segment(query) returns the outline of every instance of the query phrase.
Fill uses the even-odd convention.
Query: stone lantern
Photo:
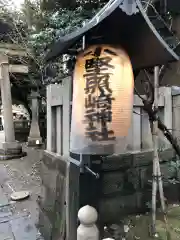
[[[38,119],[39,113],[39,94],[35,91],[33,90],[30,97],[32,106],[31,108],[32,112],[32,119],[31,124],[30,131],[28,139],[28,146],[32,146],[37,147],[42,145],[42,139],[40,135],[39,122],[39,117]]]

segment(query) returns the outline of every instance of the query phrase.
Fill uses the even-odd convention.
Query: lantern
[[[134,85],[133,72],[130,60],[127,54],[122,48],[105,45],[98,45],[90,47],[78,55],[74,71],[73,88],[72,117],[71,124],[70,152],[78,154],[114,154],[122,152],[126,148],[128,131],[130,126],[133,104],[133,91]]]

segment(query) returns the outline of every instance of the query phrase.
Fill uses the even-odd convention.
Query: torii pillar
[[[11,86],[10,82],[9,75],[10,68],[8,60],[8,56],[2,55],[0,55],[0,80],[1,94],[3,110],[4,124],[4,135],[1,136],[0,143],[0,160],[6,160],[15,158],[19,158],[23,156],[25,155],[22,151],[22,147],[20,143],[15,140],[15,135],[13,119],[12,108]],[[11,71],[13,71],[12,68]]]

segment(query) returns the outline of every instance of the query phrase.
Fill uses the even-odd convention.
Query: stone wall
[[[41,167],[42,189],[42,193],[38,201],[40,209],[39,222],[39,227],[42,234],[45,240],[56,240],[60,239],[59,237],[63,235],[63,231],[64,227],[63,227],[65,216],[65,189],[66,167],[66,162],[55,154],[50,154],[46,151],[44,151]]]
[[[102,195],[100,201],[99,207],[99,211],[101,218],[104,223],[110,223],[118,221],[120,217],[127,216],[127,214],[138,213],[146,211],[148,206],[148,202],[151,203],[152,177],[152,166],[153,152],[147,151],[149,152],[144,152],[132,154],[127,154],[120,156],[111,157],[103,160],[102,167]],[[177,185],[171,184],[169,180],[175,179],[177,177],[177,169],[172,167],[170,163],[174,158],[174,153],[171,148],[160,153],[161,165],[161,169],[164,183],[165,195],[169,203],[172,202],[178,201],[179,195],[177,189]],[[171,192],[175,190],[175,193]]]
[[[100,178],[98,181],[88,173],[78,175],[81,177],[71,180],[69,188],[73,191],[75,186],[80,188],[74,200],[74,195],[70,193],[70,205],[72,206],[76,202],[77,209],[85,204],[90,204],[94,206],[98,209],[101,224],[113,223],[118,221],[129,214],[143,212],[147,210],[147,203],[151,201],[151,195],[152,165],[153,153],[150,151],[131,154],[126,154],[102,159],[102,160],[99,166]],[[39,201],[40,213],[39,223],[41,232],[46,240],[59,240],[62,235],[64,234],[63,229],[65,222],[65,196],[66,176],[67,162],[61,157],[55,154],[49,153],[46,150],[43,157],[41,170],[42,184],[42,194]],[[170,162],[174,157],[174,153],[171,148],[160,153],[162,175],[165,182],[165,195],[169,203],[174,202],[179,199],[179,194],[177,190],[178,185],[171,184],[170,181],[166,181],[168,177],[170,179],[176,178],[177,174],[177,169],[171,167]],[[74,218],[73,222],[76,228],[76,209],[73,217],[73,211],[70,211],[70,217]],[[97,165],[100,163],[95,164],[96,160],[93,160],[92,170],[97,171]],[[72,175],[70,171],[71,179]]]

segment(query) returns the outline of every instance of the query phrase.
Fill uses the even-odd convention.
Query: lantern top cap
[[[78,53],[71,50],[85,35],[85,41],[86,47],[92,45],[105,44],[118,45],[124,48],[130,57],[134,69],[140,69],[157,65],[162,65],[166,63],[179,60],[178,51],[179,46],[177,40],[175,43],[173,35],[168,28],[164,26],[165,30],[168,35],[167,37],[172,39],[173,44],[169,44],[160,36],[159,31],[154,26],[151,19],[148,16],[140,0],[110,0],[92,19],[81,28],[61,38],[51,47],[49,52],[46,56],[45,60],[48,61],[65,53],[72,54]]]

